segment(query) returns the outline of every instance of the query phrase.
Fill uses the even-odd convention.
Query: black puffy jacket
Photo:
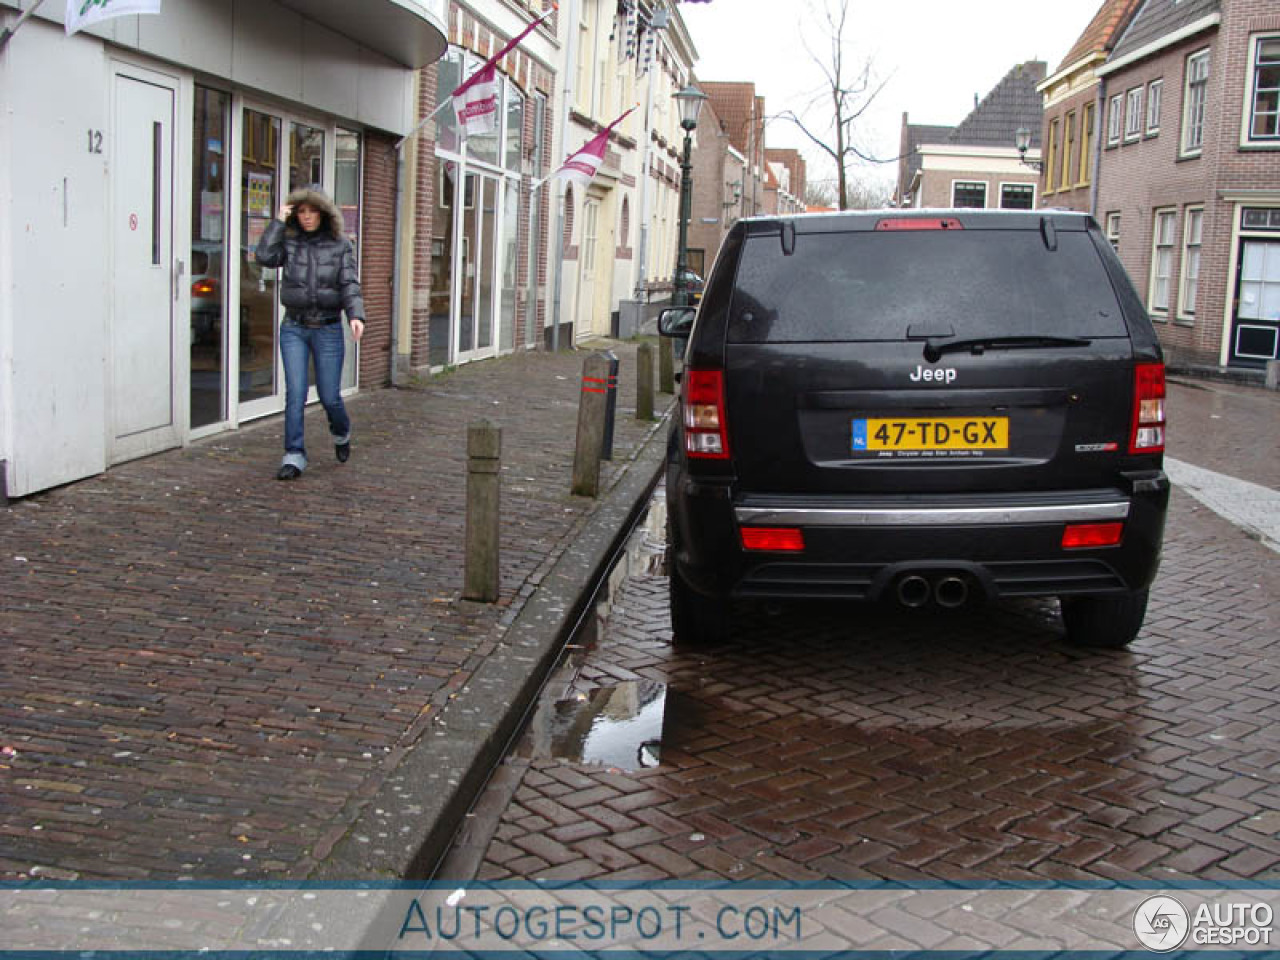
[[[309,234],[302,229],[294,212],[285,223],[275,219],[268,225],[255,251],[257,262],[267,268],[283,267],[280,283],[281,302],[289,313],[300,316],[336,318],[345,310],[348,319],[366,319],[352,243],[342,232],[342,213],[322,192],[314,190],[295,190],[287,197],[286,203],[295,206],[306,202],[321,212],[322,220],[317,230]]]

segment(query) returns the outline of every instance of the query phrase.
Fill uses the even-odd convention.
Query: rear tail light
[[[1129,453],[1161,453],[1165,447],[1165,402],[1166,392],[1164,363],[1139,363],[1134,368],[1134,401]]]
[[[216,295],[217,288],[215,280],[207,278],[193,282],[191,290],[192,296],[210,297]]]
[[[687,370],[684,376],[684,419],[686,452],[691,458],[727,459],[729,455],[725,409],[723,372],[716,370]]]
[[[1119,545],[1122,539],[1124,524],[1120,522],[1107,522],[1105,523],[1079,524],[1067,525],[1063,532],[1062,549],[1076,549]]]
[[[789,552],[800,552],[804,550],[804,540],[802,531],[798,528],[762,527],[744,527],[740,530],[742,546],[745,550],[756,551]]]

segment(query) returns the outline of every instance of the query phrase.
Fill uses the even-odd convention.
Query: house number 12
[[[91,129],[87,131],[88,143],[88,152],[92,154],[102,154],[102,149],[103,133],[99,130],[93,130]]]

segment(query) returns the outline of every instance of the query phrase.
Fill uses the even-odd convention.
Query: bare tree
[[[806,182],[805,194],[804,199],[806,206],[827,208],[836,206],[836,197],[835,190],[831,181],[810,181]]]
[[[846,191],[846,202],[843,209],[865,210],[870,209],[878,209],[887,206],[893,191],[893,185],[880,180],[869,178],[859,178],[848,183]]]
[[[809,180],[806,184],[805,202],[809,206],[859,210],[878,209],[886,206],[892,195],[892,184],[869,177],[850,177],[846,178],[844,204],[837,204],[836,191],[837,181],[832,179]]]
[[[871,61],[850,62],[843,38],[849,22],[851,0],[823,0],[822,12],[830,46],[825,56],[818,55],[805,43],[805,50],[823,75],[824,85],[804,112],[808,112],[824,101],[829,101],[832,123],[819,128],[790,109],[778,115],[793,122],[815,145],[833,160],[837,172],[837,197],[840,209],[848,209],[850,197],[847,166],[854,157],[869,162],[881,162],[859,150],[856,144],[855,126],[888,81],[876,83]]]

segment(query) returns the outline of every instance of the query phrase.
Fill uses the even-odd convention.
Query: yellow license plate
[[[1009,426],[1007,417],[945,417],[933,419],[913,418],[896,419],[882,418],[853,419],[852,424],[852,448],[854,452],[956,450],[1006,450],[1009,446]]]

